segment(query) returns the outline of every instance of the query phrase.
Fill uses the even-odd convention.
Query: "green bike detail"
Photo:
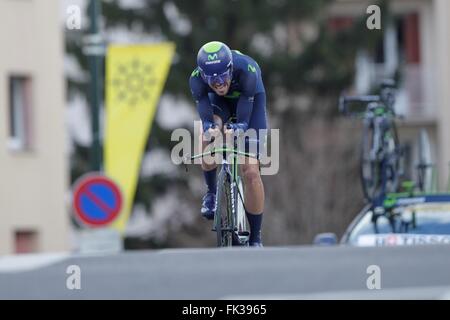
[[[395,206],[395,205],[397,201],[396,197],[389,196],[384,200],[383,204],[384,208],[389,209]]]
[[[240,97],[241,93],[242,92],[236,91],[234,91],[230,94],[225,96],[225,98],[236,99]]]
[[[380,116],[382,116],[387,113],[384,107],[378,107],[380,108],[376,108],[374,111],[375,115]]]

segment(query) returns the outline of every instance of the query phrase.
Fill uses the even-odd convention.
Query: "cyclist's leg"
[[[214,157],[210,156],[206,156],[202,158],[201,166],[204,171],[209,171],[214,169],[217,167],[217,163],[215,161]],[[208,146],[213,146],[213,142],[206,136],[204,132],[201,132],[201,133],[198,138],[200,142],[199,144],[201,148],[200,153],[207,151]],[[223,125],[223,122],[220,116],[214,114],[214,122],[219,129],[221,129]]]
[[[248,162],[241,166],[242,176],[244,183],[244,192],[246,213],[250,228],[250,240],[249,238],[250,245],[261,244],[261,230],[264,207],[264,198],[265,200],[264,188],[260,174],[259,164],[249,163]]]
[[[264,188],[260,174],[259,163],[257,160],[247,158],[241,166],[244,185],[244,191],[246,212],[250,227],[250,245],[261,245],[261,229],[264,207],[265,194],[264,193]],[[255,96],[253,109],[249,125],[249,130],[255,130],[256,136],[256,140],[250,136],[247,140],[246,151],[253,151],[260,152],[259,147],[259,141],[265,142],[265,130],[267,129],[266,106],[266,100],[265,93],[260,93]]]

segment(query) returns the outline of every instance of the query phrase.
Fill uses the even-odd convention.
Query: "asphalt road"
[[[249,249],[201,249],[146,251],[127,252],[113,255],[69,256],[56,256],[39,267],[34,267],[25,258],[0,257],[0,299],[229,299],[354,299],[414,299],[418,298],[433,299],[450,298],[450,246],[418,246],[412,247],[371,248],[337,247],[333,248],[317,247],[300,247]],[[380,267],[381,290],[368,290],[367,285],[369,265],[376,265]],[[66,285],[69,275],[67,271],[70,265],[80,266],[80,289],[69,290]]]

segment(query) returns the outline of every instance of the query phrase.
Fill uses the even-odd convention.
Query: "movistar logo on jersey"
[[[198,77],[200,73],[198,69],[196,69],[192,72],[191,77]]]
[[[254,73],[256,73],[256,67],[253,66],[249,64],[248,67],[248,71],[250,71]]]

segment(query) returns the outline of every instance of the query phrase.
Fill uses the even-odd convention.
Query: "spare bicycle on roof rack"
[[[380,201],[388,193],[399,191],[400,179],[404,175],[403,160],[403,148],[400,146],[395,119],[399,118],[394,109],[395,97],[395,82],[391,80],[384,80],[381,85],[380,95],[349,96],[341,96],[339,103],[339,109],[344,115],[362,118],[363,122],[363,131],[360,152],[360,174],[363,192],[365,199],[369,202],[375,202]]]
[[[450,175],[448,179],[447,190],[443,192],[438,190],[438,179],[430,141],[426,129],[421,129],[418,136],[415,161],[410,168],[416,172],[406,180],[404,160],[405,156],[404,147],[400,145],[396,125],[396,119],[400,118],[395,112],[394,108],[395,96],[395,84],[391,81],[383,81],[379,95],[354,96],[350,97],[342,96],[339,103],[339,110],[346,115],[363,119],[360,170],[362,187],[367,203],[349,225],[339,243],[360,246],[381,246],[429,244],[450,244]],[[315,235],[314,244],[319,245],[330,245],[338,243],[337,236],[333,233],[323,233]]]

